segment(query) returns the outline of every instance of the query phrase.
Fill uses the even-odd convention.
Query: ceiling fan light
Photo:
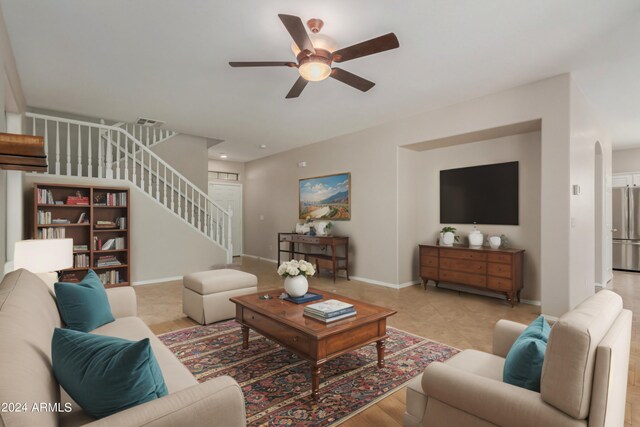
[[[299,73],[305,80],[314,82],[323,80],[329,77],[331,73],[331,68],[328,64],[321,62],[310,61],[300,65],[298,69]]]

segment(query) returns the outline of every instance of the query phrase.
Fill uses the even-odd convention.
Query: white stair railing
[[[227,251],[227,262],[231,263],[233,254],[231,230],[232,214],[231,210],[226,210],[214,202],[201,190],[152,151],[125,128],[32,113],[27,113],[30,134],[44,136],[48,163],[48,174],[82,177],[125,180],[132,183],[182,220]],[[152,135],[148,141],[153,141]],[[128,128],[135,132],[135,128]],[[155,139],[157,143],[162,139]]]
[[[113,126],[122,128],[145,146],[150,147],[165,141],[178,134],[177,132],[158,128],[129,123],[118,123]]]

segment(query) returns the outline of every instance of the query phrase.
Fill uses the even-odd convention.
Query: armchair
[[[404,419],[404,427],[433,426],[461,427],[476,426],[507,426],[610,427],[623,425],[631,335],[631,312],[622,308],[622,300],[617,294],[604,290],[586,300],[573,310],[562,316],[552,328],[545,355],[540,393],[501,382],[505,358],[513,343],[527,325],[500,319],[494,330],[492,354],[471,350],[464,350],[444,363],[434,362],[426,368],[423,374],[410,382],[407,388],[407,403]]]

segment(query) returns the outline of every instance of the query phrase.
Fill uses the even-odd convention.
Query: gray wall
[[[447,107],[423,113],[251,162],[246,163],[245,220],[245,253],[275,259],[276,232],[291,230],[297,219],[298,178],[342,172],[352,172],[352,221],[337,223],[334,233],[350,235],[353,243],[352,266],[354,275],[389,284],[403,284],[407,256],[400,225],[411,218],[404,205],[411,207],[411,197],[399,190],[400,184],[415,179],[399,165],[404,155],[399,152],[401,146],[518,123],[541,119],[540,146],[540,162],[543,172],[540,178],[540,260],[538,274],[543,314],[558,316],[575,306],[578,299],[587,295],[588,282],[592,293],[595,274],[591,268],[585,269],[583,265],[593,265],[595,249],[594,216],[594,160],[593,145],[597,139],[602,142],[610,166],[610,143],[599,127],[568,74],[559,76]],[[583,196],[577,199],[570,195],[571,184],[579,184],[583,190]],[[306,161],[309,167],[302,169],[295,167],[299,161]],[[414,191],[419,191],[419,185],[408,185]],[[583,264],[582,270],[576,268],[577,263]]]
[[[401,281],[418,280],[418,252],[416,247],[420,243],[434,244],[443,225],[452,225],[456,227],[462,244],[466,244],[466,236],[474,228],[470,224],[441,224],[439,216],[439,200],[440,196],[439,177],[440,170],[514,161],[519,161],[519,226],[499,225],[478,225],[478,229],[486,236],[505,234],[508,238],[510,247],[525,249],[524,283],[523,298],[536,301],[540,301],[540,279],[538,274],[540,265],[540,131],[450,147],[409,154],[405,153],[413,162],[410,166],[415,169],[417,187],[412,194],[414,205],[402,210],[411,210],[418,213],[414,217],[414,223],[407,221],[400,225],[405,231],[400,248],[411,248],[410,265],[404,265],[401,269]]]
[[[245,177],[245,163],[238,162],[209,159],[208,162],[208,171],[212,171],[233,173],[237,173],[239,178],[238,183],[244,183]],[[229,181],[219,180],[212,180],[212,182],[219,182],[223,183]]]
[[[34,183],[50,183],[113,186],[130,188],[131,255],[132,261],[131,277],[134,283],[151,281],[182,276],[187,273],[208,270],[214,265],[226,264],[226,252],[218,246],[193,229],[172,213],[136,187],[124,181],[108,180],[104,179],[100,180],[83,178],[52,177],[29,174],[24,177],[25,213],[30,216],[33,212],[32,195]],[[26,236],[31,237],[32,229],[25,229]]]
[[[612,167],[613,173],[640,172],[640,148],[634,149],[617,150],[612,152]]]
[[[206,139],[189,135],[179,134],[162,143],[152,147],[152,151],[169,164],[181,174],[188,179],[201,190],[207,194],[208,188],[208,154],[207,150]]]

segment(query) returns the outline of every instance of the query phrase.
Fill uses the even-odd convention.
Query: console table
[[[523,286],[523,258],[524,250],[516,249],[493,249],[486,247],[475,249],[464,246],[457,246],[419,245],[420,259],[420,276],[426,289],[427,280],[433,280],[437,285],[441,282],[467,286],[499,293],[506,295],[507,301],[514,305],[514,295],[520,303],[520,293]]]
[[[333,281],[336,282],[336,275],[338,270],[346,270],[347,280],[350,280],[348,267],[349,261],[349,237],[341,236],[318,236],[302,235],[294,233],[278,233],[278,267],[281,262],[281,253],[288,253],[290,261],[296,255],[303,255],[305,260],[316,259],[316,266],[319,260],[325,260],[329,266],[330,264],[333,275]],[[331,248],[330,254],[314,251],[313,247]],[[343,247],[343,255],[338,255],[337,251],[339,247]],[[287,249],[282,249],[282,243],[288,243]],[[316,273],[319,275],[319,268]]]

